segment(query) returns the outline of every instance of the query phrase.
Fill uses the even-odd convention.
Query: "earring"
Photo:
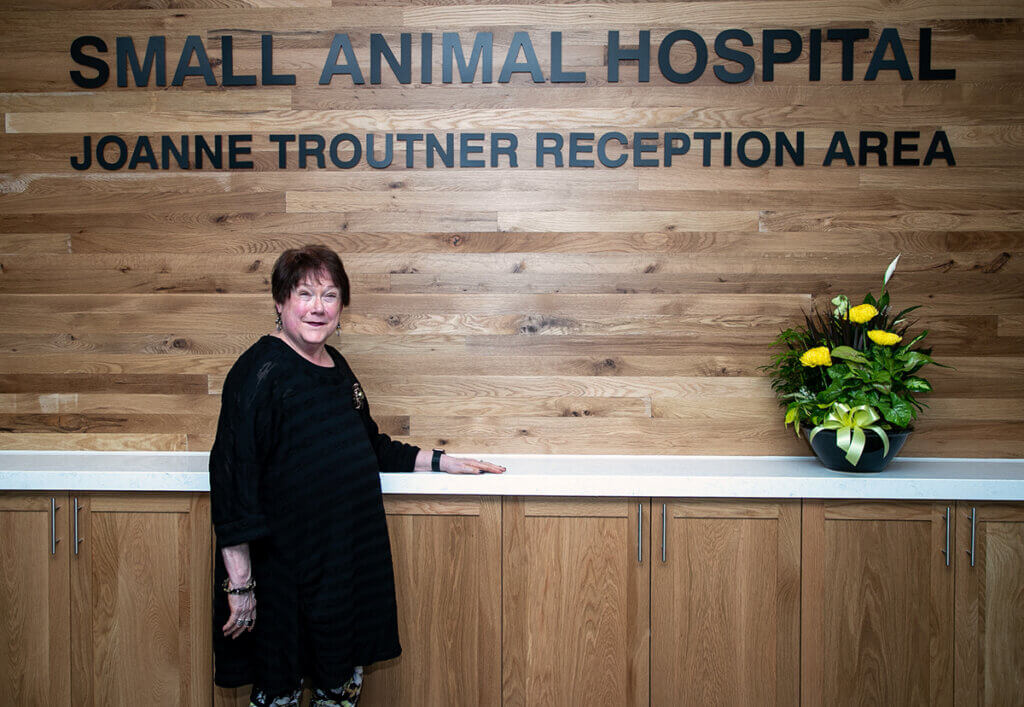
[[[275,323],[276,327],[276,330],[280,332],[283,328],[281,316],[280,312],[277,312],[276,317]]]
[[[340,319],[336,327],[336,333],[340,338],[341,330]]]

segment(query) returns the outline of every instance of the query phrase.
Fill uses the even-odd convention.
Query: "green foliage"
[[[819,426],[836,402],[853,408],[864,405],[871,407],[881,416],[883,430],[901,430],[909,427],[926,406],[916,395],[932,391],[931,384],[917,373],[927,364],[940,365],[931,358],[931,349],[917,345],[927,336],[927,329],[906,343],[908,331],[916,322],[905,317],[919,307],[913,306],[891,314],[889,293],[885,288],[898,260],[898,255],[886,271],[881,295],[877,300],[868,292],[862,303],[872,305],[879,312],[869,321],[859,325],[849,319],[850,301],[844,295],[837,296],[825,310],[804,314],[805,326],[783,330],[772,344],[779,350],[762,370],[766,371],[781,406],[785,408],[785,424],[795,424],[797,435],[801,425]],[[829,348],[832,365],[809,367],[801,363],[801,356],[809,350],[821,346]],[[881,330],[903,337],[899,344],[888,346],[876,343],[867,335],[871,330]]]

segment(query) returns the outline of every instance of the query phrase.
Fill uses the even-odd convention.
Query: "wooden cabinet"
[[[639,705],[794,705],[799,698],[800,501],[700,501],[658,500],[654,503],[627,499],[524,499],[505,499],[504,701],[508,705],[538,704],[553,705],[606,704]]]
[[[914,503],[887,501],[867,502],[804,501],[802,613],[802,703],[806,705],[881,704],[917,704],[966,706],[1020,704],[1024,690],[1024,503]]]
[[[503,652],[503,704],[511,706],[646,705],[649,699],[649,638],[650,502],[624,499],[585,498],[565,499],[527,497],[505,499],[504,513]]]
[[[805,501],[803,522],[802,651],[802,703],[806,705],[895,704],[952,705],[953,696],[953,618],[954,568],[952,564],[951,504],[943,503]]]
[[[653,514],[657,544],[653,549],[651,621],[652,636],[651,705],[795,705],[799,702],[800,596],[800,501],[702,501],[655,499]]]
[[[404,655],[369,671],[363,705],[620,705],[741,704],[776,705],[911,704],[980,706],[1018,704],[1024,691],[1024,504],[1019,503],[634,499],[392,496],[385,498],[394,561]],[[5,700],[17,705],[183,704],[247,704],[248,690],[211,690],[211,537],[206,494],[82,494],[2,493],[0,499],[0,675]]]
[[[70,663],[71,637],[69,568],[68,495],[1,493],[0,498],[0,642],[0,685],[6,700],[15,705],[68,705],[71,696]]]
[[[71,551],[72,639],[72,705],[154,704],[210,704],[211,636],[211,564],[208,496],[197,494],[93,494],[80,496],[79,537],[83,538],[77,556]]]
[[[15,704],[43,705],[179,704],[210,705],[210,529],[208,497],[202,494],[117,494],[0,494],[0,517],[4,538],[15,537],[17,542],[3,542],[3,567],[18,567],[18,572],[5,572],[0,595],[0,624],[8,639],[0,648],[0,680],[17,686]],[[51,498],[58,508],[54,517],[50,514]],[[51,530],[58,541],[53,551]]]
[[[956,577],[955,704],[959,707],[1021,704],[1024,699],[1024,504],[959,502],[957,506],[955,556]]]
[[[402,656],[377,666],[367,673],[361,707],[405,705],[475,705],[496,707],[501,704],[501,498],[488,497],[387,496],[385,501],[395,574]]]

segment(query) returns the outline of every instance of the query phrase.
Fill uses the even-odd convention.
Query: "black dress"
[[[353,668],[400,655],[391,554],[378,472],[412,472],[419,448],[392,440],[378,431],[354,374],[338,351],[326,347],[336,366],[328,369],[309,362],[276,337],[264,336],[239,358],[225,380],[216,438],[210,456],[211,511],[218,548],[249,542],[257,604],[255,629],[234,640],[223,637],[221,629],[230,613],[220,584],[227,575],[220,552],[216,553],[214,619],[215,683],[229,688],[254,682],[271,694],[282,694],[298,688],[301,677],[310,676],[316,685],[332,689],[352,676]]]

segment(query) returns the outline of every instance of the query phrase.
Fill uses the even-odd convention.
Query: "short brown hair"
[[[325,273],[340,291],[342,306],[348,306],[350,292],[349,281],[340,258],[335,252],[326,246],[311,244],[298,248],[288,249],[279,256],[273,267],[271,285],[273,298],[276,303],[285,304],[294,289],[308,276],[315,277],[321,273]]]

